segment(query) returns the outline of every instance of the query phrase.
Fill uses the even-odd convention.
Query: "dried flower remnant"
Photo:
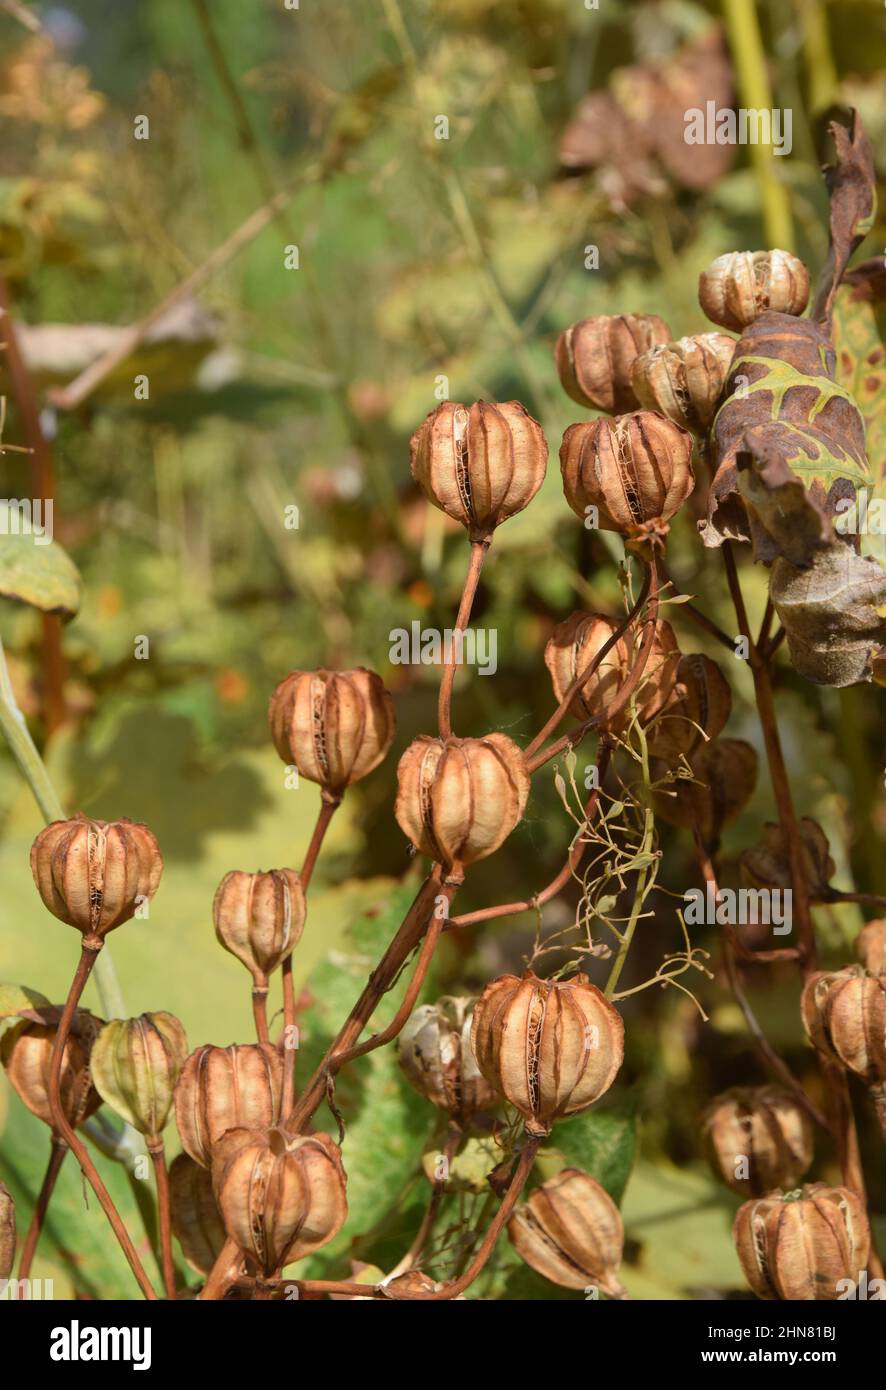
[[[294,764],[301,776],[320,785],[328,797],[339,800],[346,788],[369,774],[386,756],[395,733],[394,701],[378,676],[363,667],[348,671],[293,671],[278,684],[270,700],[269,717],[273,742],[283,763]]]
[[[717,258],[699,277],[699,302],[706,316],[713,322],[729,330],[741,332],[765,311],[771,311],[797,316],[802,314],[808,301],[810,283],[808,270],[800,260],[788,252],[776,249],[771,251],[731,252]]]
[[[826,1056],[837,1061],[864,1081],[868,1088],[886,1138],[886,975],[871,973],[859,964],[834,972],[816,972],[806,981],[801,1000],[801,1011],[806,1032],[813,1045]]]
[[[638,357],[656,345],[668,342],[671,336],[669,326],[656,315],[628,314],[598,316],[582,320],[560,333],[555,348],[555,360],[562,387],[569,397],[580,405],[613,413],[622,413],[635,410],[641,405],[632,383],[632,372]]]
[[[544,658],[551,676],[555,697],[559,703],[582,671],[586,669],[620,625],[609,617],[577,611],[556,627],[545,648]],[[611,723],[605,719],[606,706],[610,704],[629,675],[634,657],[627,637],[622,636],[613,644],[570,703],[569,712],[581,721],[600,716],[600,728],[611,728]],[[671,695],[680,659],[680,651],[671,625],[663,620],[658,623],[636,697],[636,704],[641,720],[646,722],[653,718]],[[617,733],[631,718],[631,711],[625,708],[616,715],[614,728]]]
[[[31,870],[40,896],[47,909],[60,920],[77,928],[86,937],[99,942],[108,932],[133,917],[140,906],[147,903],[156,894],[164,863],[155,837],[146,826],[125,819],[108,823],[79,815],[69,820],[52,822],[37,835],[31,850]]]
[[[856,1280],[867,1264],[870,1245],[870,1233],[866,1212],[857,1195],[847,1188],[814,1183],[797,1190],[748,1201],[738,1210],[733,1227],[733,1237],[745,1277],[756,1295],[763,1300],[808,1301],[836,1301],[841,1295],[841,1280]]]
[[[282,1089],[283,1062],[278,1050],[267,1044],[239,1044],[223,1048],[210,1045],[201,1046],[187,1058],[175,1090],[176,1121],[183,1148],[197,1162],[209,1168],[213,1147],[229,1128],[266,1128],[278,1122]]]
[[[216,892],[213,904],[213,918],[216,936],[222,946],[241,961],[249,971],[256,986],[266,985],[269,975],[289,956],[301,937],[306,915],[305,897],[298,872],[287,869],[253,873],[234,870],[225,875]]]
[[[213,1190],[210,1172],[183,1152],[174,1159],[169,1171],[169,1181],[172,1227],[188,1263],[198,1272],[206,1274],[211,1270],[225,1243],[226,1235]]]
[[[0,1058],[13,1087],[28,1109],[46,1124],[54,1127],[49,1103],[49,1086],[52,1054],[61,1008],[47,1007],[35,1011],[40,1021],[24,1021],[5,1033],[0,1041]],[[60,1099],[62,1110],[71,1127],[75,1128],[99,1109],[103,1099],[92,1083],[90,1067],[90,1053],[103,1025],[102,1021],[82,1008],[75,1012],[62,1057],[60,1084]]]
[[[761,1197],[775,1189],[792,1189],[803,1179],[813,1160],[813,1136],[811,1122],[790,1091],[775,1085],[758,1087],[735,1087],[716,1097],[706,1109],[703,1122],[714,1172],[732,1189],[746,1196]]]
[[[404,1076],[417,1091],[433,1104],[447,1113],[455,1124],[465,1130],[478,1113],[494,1109],[498,1104],[498,1096],[480,1072],[471,1044],[471,1031],[474,1000],[462,998],[446,998],[433,1005],[424,1005],[415,1010],[397,1039],[397,1058]]]
[[[150,1138],[157,1138],[166,1126],[172,1109],[175,1087],[187,1056],[187,1039],[182,1024],[170,1013],[158,1012],[126,1020],[113,1020],[104,1026],[92,1049],[91,1062],[93,1081],[103,1100],[140,1133]]]
[[[632,385],[640,406],[654,410],[699,435],[706,433],[713,419],[724,389],[735,348],[735,340],[720,333],[706,333],[654,347],[637,358],[633,365]]]
[[[565,498],[574,512],[582,518],[595,515],[590,509],[595,508],[599,527],[632,537],[645,532],[650,525],[660,527],[667,523],[684,503],[694,487],[691,434],[678,425],[653,411],[639,411],[609,419],[604,418],[569,426],[565,432],[559,455]]]
[[[622,1299],[626,1295],[617,1277],[625,1239],[619,1209],[602,1186],[586,1173],[576,1168],[566,1168],[535,1189],[526,1203],[519,1205],[507,1226],[510,1241],[521,1258],[542,1277],[561,1287],[583,1291],[593,1285],[612,1298]]]

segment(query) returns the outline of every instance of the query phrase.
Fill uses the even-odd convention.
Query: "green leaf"
[[[546,1178],[564,1166],[575,1166],[587,1173],[602,1185],[617,1203],[621,1201],[634,1160],[636,1145],[636,1118],[632,1105],[590,1111],[557,1123],[552,1135],[553,1148],[546,1148],[539,1160],[539,1170]]]
[[[55,613],[67,618],[73,617],[79,609],[81,592],[80,576],[75,566],[61,546],[43,534],[19,534],[26,525],[19,508],[6,501],[0,503],[0,596],[33,606],[47,613]]]

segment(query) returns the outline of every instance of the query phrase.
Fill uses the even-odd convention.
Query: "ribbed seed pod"
[[[571,425],[565,431],[559,455],[565,498],[578,517],[587,518],[595,507],[598,526],[633,538],[651,525],[668,523],[695,487],[691,463],[692,437],[685,429],[655,412],[648,410]]]
[[[14,1200],[5,1186],[0,1182],[0,1281],[8,1279],[13,1270],[16,1250],[16,1225]]]
[[[697,434],[704,434],[712,422],[725,385],[735,348],[735,340],[720,333],[705,333],[654,347],[637,358],[633,366],[632,381],[634,392],[641,406],[656,411]]]
[[[498,525],[527,506],[543,483],[549,450],[541,426],[518,401],[497,404],[478,401],[469,407],[453,402],[442,402],[412,435],[410,451],[412,473],[430,502],[467,528],[471,540],[487,539]]]
[[[669,326],[656,315],[626,314],[611,316],[605,315],[588,318],[570,326],[560,333],[555,350],[555,361],[563,389],[577,404],[614,413],[623,413],[636,409],[639,403],[632,384],[632,370],[637,357],[657,345],[668,342],[671,336]]]
[[[741,332],[761,314],[769,310],[797,316],[803,313],[808,300],[810,280],[806,265],[788,252],[776,249],[771,251],[731,252],[719,257],[699,276],[699,302],[705,314],[712,322],[732,331]]]
[[[604,616],[578,611],[557,626],[546,645],[544,659],[550,673],[556,700],[560,702],[579,674],[586,669],[619,626],[617,621]],[[626,637],[620,637],[570,702],[569,713],[583,721],[603,713],[627,678],[636,655]],[[641,718],[645,722],[652,718],[664,704],[671,694],[680,658],[680,651],[672,628],[665,620],[658,624],[636,698]],[[630,710],[624,707],[615,717],[614,725],[608,721],[599,727],[620,731],[630,718]]]
[[[184,1153],[180,1153],[171,1164],[169,1171],[170,1202],[172,1227],[188,1263],[198,1272],[205,1274],[210,1272],[224,1246],[226,1234],[213,1191],[211,1173]]]
[[[794,1191],[748,1201],[738,1210],[733,1227],[733,1237],[741,1265],[753,1292],[761,1299],[793,1301],[836,1301],[841,1297],[840,1280],[857,1280],[867,1264],[871,1237],[865,1208],[856,1195],[847,1188],[815,1183]]]
[[[152,1139],[158,1138],[166,1126],[172,1109],[175,1087],[187,1056],[187,1038],[182,1024],[171,1013],[159,1012],[125,1020],[113,1020],[104,1026],[92,1049],[91,1064],[93,1081],[102,1098],[138,1132]]]
[[[222,1048],[204,1044],[188,1057],[176,1087],[174,1099],[177,1125],[184,1149],[197,1163],[210,1167],[213,1146],[227,1130],[235,1128],[267,1128],[278,1122],[282,1088],[283,1063],[279,1052],[270,1044],[241,1044]]]
[[[807,981],[801,997],[801,1012],[807,1035],[814,1046],[826,1056],[837,1061],[862,1079],[868,1087],[886,1139],[886,975],[869,973],[862,965],[853,965],[836,972],[815,972]]]
[[[213,904],[213,917],[217,939],[224,947],[241,961],[250,972],[257,987],[265,986],[269,975],[289,956],[301,937],[306,915],[306,902],[298,873],[288,869],[253,873],[235,870],[225,874],[216,892]]]
[[[877,919],[866,924],[856,939],[855,947],[858,960],[873,974],[886,973],[886,919]]]
[[[523,755],[518,745],[502,733],[494,733],[482,738],[438,738],[422,735],[405,750],[398,767],[398,790],[394,813],[401,829],[420,852],[448,867],[455,863],[465,866],[493,853],[521,820],[531,784]]]
[[[606,1191],[590,1176],[577,1168],[566,1168],[533,1191],[527,1202],[518,1206],[507,1227],[510,1241],[521,1258],[542,1277],[561,1287],[579,1290],[594,1286],[613,1298],[624,1298],[625,1294],[617,1276],[622,1257],[624,1236],[619,1210]]]
[[[343,672],[292,672],[279,683],[270,700],[269,717],[273,743],[284,764],[294,764],[302,776],[321,785],[330,796],[338,799],[346,788],[371,772],[385,758],[395,733],[394,701],[378,676],[363,667]]]
[[[761,843],[743,852],[740,857],[741,872],[744,881],[756,887],[790,889],[792,884],[789,854],[785,837],[780,824],[770,822],[765,824]],[[803,873],[811,901],[819,901],[828,897],[829,883],[835,871],[835,864],[829,853],[827,837],[819,824],[810,817],[802,817],[798,823]]]
[[[707,740],[713,740],[720,734],[730,715],[732,702],[730,688],[717,663],[703,654],[691,653],[682,657],[677,668],[676,686],[671,700],[662,710],[649,734],[649,750],[652,756],[673,763],[682,755],[690,755]]]
[[[717,738],[700,745],[693,753],[689,761],[694,780],[677,779],[666,789],[659,789],[654,798],[656,815],[673,825],[688,829],[697,826],[705,844],[710,845],[718,841],[724,827],[740,814],[753,795],[757,779],[758,759],[755,748],[741,740]]]
[[[528,970],[522,978],[506,974],[490,983],[475,1006],[471,1041],[482,1074],[524,1117],[528,1134],[547,1135],[556,1119],[587,1109],[609,1088],[624,1058],[624,1027],[618,1011],[582,973],[564,981],[543,981]]]
[[[77,928],[86,936],[100,938],[133,916],[140,906],[155,895],[164,865],[155,837],[146,826],[125,820],[107,823],[79,815],[69,820],[52,822],[38,834],[32,846],[30,858],[32,875],[45,907],[60,920]]]
[[[814,1146],[811,1122],[790,1091],[774,1084],[760,1087],[735,1087],[715,1097],[706,1109],[703,1122],[713,1169],[729,1187],[747,1197],[762,1196],[776,1189],[791,1189],[802,1180],[812,1163]]]
[[[471,1044],[471,1031],[474,1003],[472,999],[446,997],[435,1004],[422,1006],[416,1009],[399,1035],[397,1042],[397,1058],[404,1075],[413,1087],[431,1103],[446,1112],[454,1123],[465,1129],[478,1112],[494,1109],[498,1104],[498,1096],[480,1072]]]
[[[48,1125],[53,1126],[49,1103],[49,1088],[52,1052],[62,1009],[57,1006],[37,1010],[42,1022],[25,1021],[5,1032],[0,1042],[0,1057],[13,1087],[29,1110]],[[64,1050],[60,1078],[60,1099],[62,1111],[73,1129],[98,1110],[102,1102],[101,1096],[91,1083],[90,1056],[93,1044],[104,1024],[85,1009],[77,1009]]]

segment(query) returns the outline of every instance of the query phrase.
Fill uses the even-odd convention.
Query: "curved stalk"
[[[28,1279],[47,1211],[64,1158],[68,1150],[68,1146],[64,1140],[53,1131],[49,1158],[37,1200],[22,1250],[18,1277],[20,1282]],[[19,1288],[19,1298],[24,1298],[24,1287]]]

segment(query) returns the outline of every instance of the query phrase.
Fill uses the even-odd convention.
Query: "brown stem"
[[[168,1173],[162,1136],[151,1136],[146,1139],[147,1147],[152,1159],[156,1179],[159,1227],[164,1285],[167,1298],[174,1301],[176,1297],[176,1288],[172,1241],[171,1209]]]
[[[211,1301],[221,1299],[227,1290],[235,1284],[242,1274],[244,1257],[236,1242],[228,1236],[199,1296],[200,1301]]]
[[[45,1218],[63,1160],[68,1150],[67,1144],[54,1131],[51,1140],[50,1155],[22,1251],[18,1277],[21,1282],[28,1279]],[[24,1286],[19,1288],[19,1299],[24,1298]]]
[[[431,1195],[418,1230],[407,1252],[387,1276],[388,1280],[418,1267],[420,1259],[437,1216],[441,1202],[445,1194],[449,1163],[457,1152],[464,1136],[462,1131],[457,1125],[452,1125],[448,1132],[446,1141],[441,1155],[445,1160],[443,1174],[433,1182]]]
[[[267,1006],[268,986],[266,981],[263,985],[255,984],[251,992],[253,1016],[258,1042],[262,1044],[269,1042],[269,1034],[267,1012]]]
[[[438,699],[438,721],[440,738],[452,737],[451,712],[451,697],[457,667],[456,647],[468,625],[485,559],[492,539],[491,535],[485,538],[471,541],[469,566],[459,606],[453,640],[444,654],[444,663]]]

